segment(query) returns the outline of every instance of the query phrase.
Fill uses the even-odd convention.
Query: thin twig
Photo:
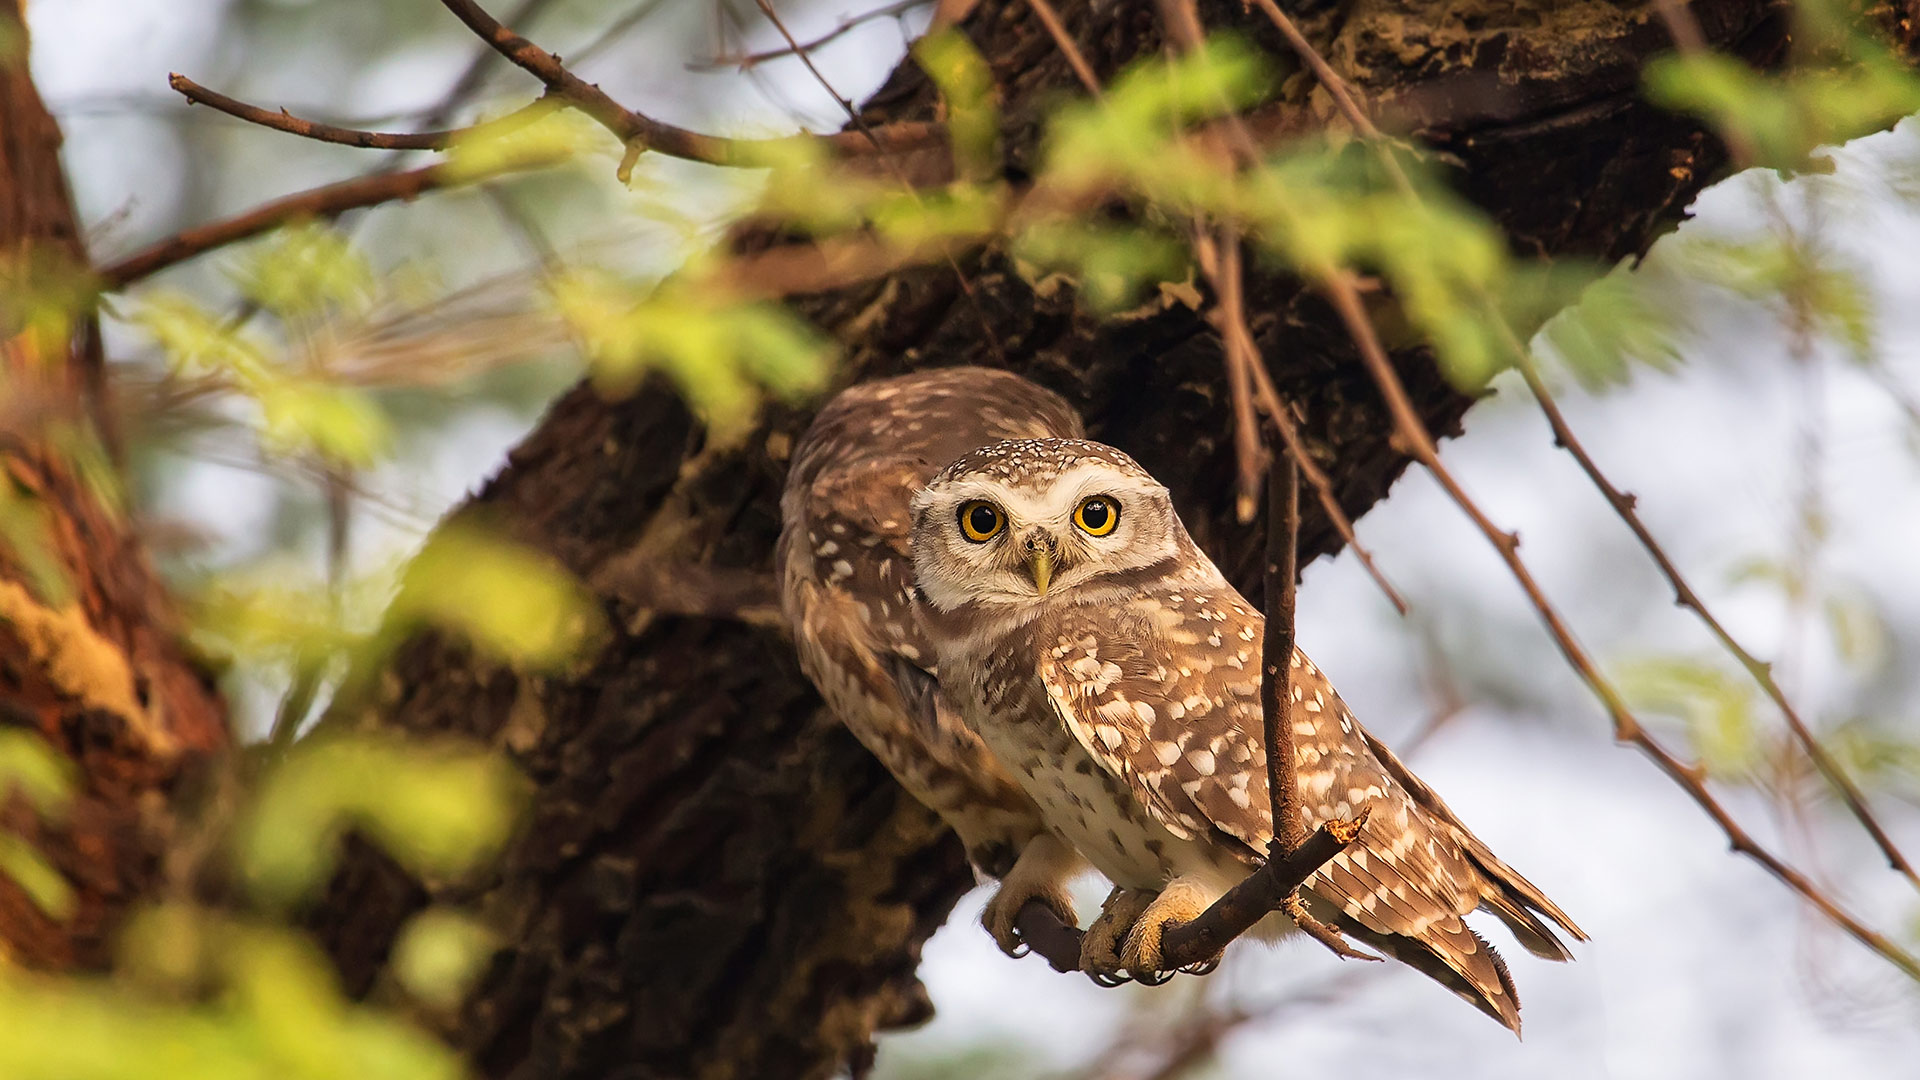
[[[1252,368],[1261,362],[1256,349],[1249,348],[1250,335],[1241,335],[1236,328],[1245,327],[1237,234],[1223,227],[1218,242],[1207,228],[1196,224],[1193,243],[1197,261],[1213,285],[1217,300],[1209,316],[1223,340],[1232,414],[1236,464],[1236,516],[1242,524],[1252,522],[1262,473],[1268,468],[1261,443],[1254,400]]]
[[[924,201],[888,148],[878,137],[874,128],[865,121],[850,99],[840,94],[815,64],[807,48],[799,43],[772,7],[769,0],[755,0],[759,9],[794,50],[796,54],[821,88],[838,103],[853,127],[868,140],[883,166],[917,205],[924,206]],[[953,273],[963,295],[979,322],[982,333],[994,357],[1004,364],[1006,358],[997,333],[979,301],[972,283],[947,244],[941,244],[941,255]]]
[[[1294,52],[1309,68],[1356,132],[1375,149],[1390,177],[1401,192],[1411,195],[1414,190],[1413,185],[1390,150],[1387,139],[1360,105],[1348,84],[1331,66],[1274,0],[1253,0],[1280,31]]]
[[[119,290],[156,272],[219,247],[263,233],[296,219],[330,219],[346,212],[397,200],[409,200],[426,192],[469,183],[477,179],[470,170],[457,170],[441,163],[402,172],[356,178],[318,187],[263,204],[232,218],[188,229],[97,270],[104,290]],[[554,157],[544,156],[504,164],[499,173],[537,168],[556,163]]]
[[[535,102],[494,121],[463,128],[412,133],[385,133],[338,126],[293,116],[284,109],[276,111],[249,104],[212,90],[176,73],[169,76],[169,86],[192,103],[205,105],[251,123],[318,141],[371,149],[396,150],[445,150],[457,139],[472,135],[503,134],[524,126],[554,110],[551,103]]]
[[[1255,380],[1256,400],[1279,432],[1293,460],[1315,490],[1318,499],[1346,546],[1354,555],[1401,617],[1409,615],[1408,605],[1375,562],[1370,551],[1358,540],[1351,522],[1334,493],[1331,480],[1312,459],[1300,435],[1290,407],[1280,399],[1264,363],[1256,363],[1251,366]],[[1243,335],[1251,347],[1251,336],[1242,328]]]
[[[1654,7],[1681,55],[1691,58],[1705,56],[1711,51],[1704,33],[1687,5],[1687,0],[1654,0]],[[1756,151],[1742,132],[1733,127],[1718,132],[1737,168],[1743,168],[1757,161]]]
[[[1222,266],[1211,240],[1202,236],[1195,253],[1202,271],[1214,284],[1217,302],[1211,316],[1227,347],[1232,377],[1232,355],[1240,355],[1242,368],[1252,375],[1254,400],[1277,429],[1294,463],[1314,488],[1317,499],[1344,542],[1402,618],[1408,614],[1407,604],[1358,538],[1333,489],[1331,480],[1312,458],[1295,424],[1291,408],[1282,402],[1253,338],[1244,313],[1244,290],[1236,252],[1232,268]]]
[[[1305,841],[1306,829],[1299,805],[1291,712],[1292,658],[1295,651],[1295,611],[1299,517],[1297,468],[1290,459],[1275,457],[1269,465],[1265,555],[1265,612],[1261,698],[1273,832],[1271,854],[1287,855]]]
[[[1565,659],[1599,699],[1611,717],[1616,740],[1634,745],[1675,781],[1724,832],[1733,850],[1751,857],[1857,940],[1915,979],[1920,981],[1920,961],[1883,935],[1867,927],[1805,875],[1751,839],[1706,787],[1702,770],[1682,762],[1655,739],[1632,714],[1615,688],[1605,679],[1518,555],[1518,536],[1498,529],[1439,460],[1436,446],[1406,392],[1366,314],[1358,288],[1350,272],[1337,270],[1321,275],[1325,290],[1359,349],[1360,355],[1386,402],[1401,441],[1494,546],[1550,632]]]
[[[688,65],[689,70],[703,71],[731,68],[744,72],[772,60],[796,56],[823,47],[865,24],[883,18],[897,18],[912,10],[934,2],[934,0],[897,0],[884,6],[855,16],[843,17],[836,28],[800,45],[790,42],[787,46],[755,53],[730,56],[716,56],[710,60],[693,62]]]
[[[1053,39],[1082,85],[1096,101],[1103,99],[1103,91],[1096,74],[1068,32],[1063,22],[1048,0],[1027,0],[1028,4]]]
[[[509,60],[539,79],[552,95],[577,108],[631,146],[687,160],[722,166],[751,167],[777,163],[783,156],[780,151],[798,140],[811,141],[843,156],[863,153],[869,146],[908,149],[938,141],[943,131],[939,124],[906,122],[873,128],[869,131],[796,136],[767,140],[725,138],[693,132],[621,106],[596,85],[577,77],[553,55],[498,22],[471,0],[442,0],[443,6]]]
[[[1821,774],[1830,782],[1894,869],[1920,888],[1920,876],[1872,812],[1863,793],[1810,730],[1773,675],[1771,666],[1746,649],[1707,607],[1637,513],[1635,497],[1612,485],[1571,429],[1524,346],[1518,351],[1520,372],[1552,428],[1556,444],[1570,453],[1621,519],[1626,523],[1674,590],[1677,605],[1691,610],[1726,650],[1735,657],[1779,709],[1796,738]]]
[[[1771,668],[1742,646],[1707,608],[1637,514],[1634,497],[1618,489],[1606,477],[1570,429],[1538,371],[1530,353],[1503,318],[1496,318],[1526,383],[1549,422],[1557,444],[1569,452],[1652,557],[1674,590],[1677,604],[1691,609],[1772,699],[1818,769],[1836,789],[1894,869],[1920,888],[1920,876],[1872,813],[1863,794],[1811,732],[1772,675]],[[1386,147],[1382,135],[1356,103],[1343,80],[1272,0],[1255,0],[1337,102],[1353,127],[1377,147],[1403,192],[1418,197]],[[1707,49],[1704,36],[1682,0],[1656,0],[1656,7],[1682,52],[1699,53]],[[1572,642],[1545,608],[1541,609],[1565,652]],[[1514,549],[1494,540],[1517,573],[1524,573]],[[1737,161],[1751,160],[1745,147],[1730,139],[1728,148]],[[1698,801],[1707,794],[1697,780],[1685,785]],[[1667,752],[1645,743],[1641,748],[1659,761]],[[1477,521],[1492,539],[1499,534],[1482,518]],[[1730,819],[1709,809],[1709,814],[1730,828]],[[1449,488],[1459,502],[1465,493]],[[1616,715],[1616,736],[1621,734],[1620,717]],[[1631,722],[1626,730],[1639,731],[1639,725]]]

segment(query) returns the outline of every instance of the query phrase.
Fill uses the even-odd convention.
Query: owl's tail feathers
[[[1520,1003],[1516,988],[1505,961],[1494,948],[1457,917],[1430,925],[1418,936],[1379,933],[1344,915],[1336,919],[1339,929],[1375,949],[1423,973],[1516,1034],[1521,1034]]]
[[[1523,947],[1535,955],[1549,960],[1569,961],[1573,955],[1540,916],[1544,916],[1579,942],[1588,940],[1588,935],[1537,887],[1495,856],[1476,838],[1468,837],[1467,853],[1481,872],[1483,879],[1480,907],[1495,914],[1506,925]]]

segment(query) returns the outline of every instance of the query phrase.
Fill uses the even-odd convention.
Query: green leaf
[[[63,922],[71,916],[74,906],[74,890],[64,877],[35,847],[19,836],[6,832],[0,832],[0,876],[10,880],[48,917]]]
[[[601,627],[598,607],[579,581],[545,554],[489,533],[470,522],[455,520],[442,525],[428,540],[407,569],[389,613],[391,635],[424,622],[463,635],[478,648],[513,663],[546,670],[562,667],[576,658]]]
[[[1755,719],[1756,687],[1743,675],[1732,674],[1703,661],[1682,657],[1652,657],[1621,664],[1617,682],[1626,698],[1642,711],[1668,715],[1683,720],[1696,753],[1709,773],[1725,779],[1750,779],[1762,763],[1765,749]]]
[[[1272,83],[1264,54],[1234,37],[1216,35],[1200,49],[1173,60],[1155,59],[1135,65],[1115,80],[1103,101],[1078,102],[1059,109],[1048,129],[1044,166],[1050,182],[1066,190],[1109,187],[1117,180],[1155,189],[1192,205],[1218,200],[1232,182],[1218,162],[1170,138],[1191,122],[1240,111],[1269,95]]]
[[[501,756],[452,742],[424,742],[369,735],[301,743],[270,773],[240,833],[236,855],[241,877],[258,900],[281,907],[313,897],[329,878],[346,832],[361,831],[410,871],[434,879],[464,874],[498,852],[513,828],[522,798],[522,781]]]
[[[262,412],[262,437],[268,449],[283,453],[307,453],[352,469],[369,468],[390,453],[395,438],[388,419],[371,395],[357,388],[312,378],[292,377],[259,382],[254,393]]]
[[[1161,281],[1179,280],[1187,276],[1186,246],[1156,230],[1118,226],[1097,226],[1071,220],[1048,221],[1020,233],[1014,238],[1013,255],[1043,270],[1065,269],[1078,281],[1081,296],[1095,312],[1112,312],[1133,303],[1144,290]]]
[[[450,1011],[458,1007],[500,944],[498,936],[473,917],[441,907],[429,908],[409,920],[393,950],[392,969],[406,991],[435,1009]]]
[[[1625,383],[1635,361],[1660,370],[1673,370],[1681,361],[1677,338],[1680,314],[1671,307],[1670,295],[1623,260],[1604,276],[1588,283],[1575,302],[1561,308],[1541,327],[1539,339],[1547,353],[1555,357],[1590,391]]]
[[[284,321],[318,316],[333,308],[346,313],[364,310],[374,298],[375,278],[372,268],[341,233],[325,225],[310,221],[287,225],[251,247],[230,275],[245,296]]]
[[[607,393],[628,393],[649,370],[667,373],[719,442],[742,435],[758,407],[761,388],[791,400],[823,386],[832,354],[825,340],[778,304],[732,300],[723,288],[702,281],[697,267],[651,291],[606,274],[579,271],[553,283],[552,299],[593,362],[596,381]]]
[[[947,107],[947,124],[958,175],[972,180],[997,175],[999,124],[992,71],[966,36],[958,30],[950,29],[919,38],[910,49],[916,62],[936,84]]]
[[[22,728],[9,726],[0,728],[0,802],[16,797],[24,799],[44,819],[55,821],[63,819],[75,787],[76,778],[73,764],[50,746],[38,733]]]

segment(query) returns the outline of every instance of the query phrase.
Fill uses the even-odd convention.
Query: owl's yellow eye
[[[990,540],[1004,528],[1006,523],[1005,515],[992,503],[984,500],[971,500],[961,505],[958,512],[958,519],[962,533],[970,542],[983,543]]]
[[[1074,513],[1074,523],[1089,535],[1097,537],[1111,533],[1117,525],[1120,513],[1118,502],[1107,496],[1096,495],[1083,500]]]

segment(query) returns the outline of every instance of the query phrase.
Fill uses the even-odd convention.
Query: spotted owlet
[[[1138,897],[1122,944],[1103,963],[1140,975],[1159,972],[1164,927],[1193,918],[1264,859],[1272,834],[1259,696],[1263,621],[1193,542],[1161,485],[1126,455],[1102,444],[1066,439],[1007,441],[971,451],[945,468],[914,500],[913,552],[922,611],[943,680],[967,720],[1015,775],[1053,828],[1114,883]],[[1301,894],[1309,913],[1433,978],[1517,1032],[1518,996],[1502,958],[1461,919],[1475,908],[1488,908],[1532,953],[1559,961],[1571,956],[1540,915],[1580,940],[1585,936],[1542,892],[1493,855],[1434,793],[1353,717],[1322,673],[1297,650],[1291,659],[1291,706],[1300,798],[1308,827],[1368,810],[1360,839],[1311,878]],[[1292,928],[1284,916],[1269,916],[1254,932],[1269,938]]]
[[[960,837],[974,866],[1014,886],[989,905],[984,919],[1003,949],[1015,953],[1019,944],[1011,923],[1024,899],[1038,896],[1071,922],[1074,912],[1059,883],[1085,865],[1072,850],[1047,832],[1041,813],[943,695],[932,652],[912,601],[912,565],[909,552],[910,498],[945,464],[967,450],[1004,439],[1080,435],[1082,423],[1060,397],[1013,374],[974,367],[956,367],[858,384],[829,401],[795,448],[781,504],[783,527],[776,552],[785,616],[794,633],[802,668],[835,714],[918,800],[938,812]]]

